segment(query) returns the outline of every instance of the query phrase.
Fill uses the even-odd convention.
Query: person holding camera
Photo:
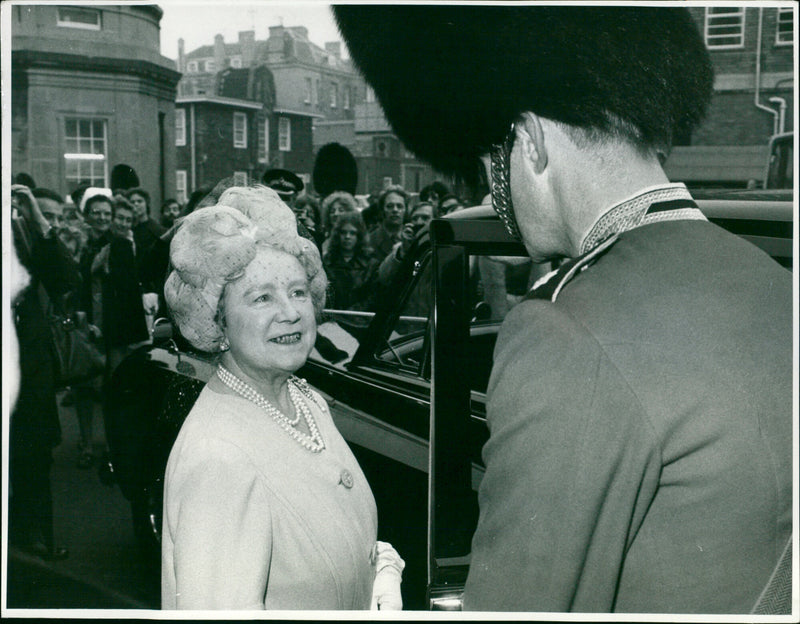
[[[62,559],[69,555],[67,549],[55,544],[50,473],[52,462],[52,449],[61,442],[61,431],[56,401],[56,358],[47,316],[50,300],[61,300],[77,289],[80,279],[77,264],[44,215],[37,196],[43,193],[15,183],[12,187],[12,223],[14,244],[21,263],[31,276],[30,283],[15,302],[15,324],[19,346],[20,386],[17,403],[11,415],[9,445],[9,480],[11,493],[9,508],[9,542],[47,560]]]

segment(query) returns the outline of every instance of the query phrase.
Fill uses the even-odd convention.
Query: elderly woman
[[[220,353],[217,372],[206,385],[184,423],[172,449],[166,470],[162,552],[162,607],[189,609],[337,609],[400,608],[400,574],[404,564],[390,545],[376,541],[376,509],[371,490],[347,444],[337,430],[324,399],[294,374],[305,362],[316,338],[316,317],[323,307],[327,282],[315,244],[298,235],[294,214],[271,189],[234,187],[223,192],[216,206],[198,209],[183,220],[171,244],[171,272],[164,287],[167,303],[182,334],[198,349]]]

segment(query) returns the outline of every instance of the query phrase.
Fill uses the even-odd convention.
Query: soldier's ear
[[[540,117],[531,112],[524,112],[515,124],[516,133],[515,142],[515,147],[519,146],[524,156],[530,163],[535,173],[539,174],[543,172],[547,165],[548,160],[544,133]]]

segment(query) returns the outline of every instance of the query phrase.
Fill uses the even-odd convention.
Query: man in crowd
[[[171,198],[163,202],[161,210],[161,226],[168,229],[173,226],[175,221],[180,215],[180,205],[175,199]]]
[[[304,188],[304,183],[297,175],[290,171],[278,168],[267,170],[262,177],[263,184],[271,188],[277,192],[280,197],[289,207],[293,208],[296,199],[298,195]]]
[[[68,554],[67,549],[56,544],[54,539],[52,497],[50,478],[52,451],[61,441],[61,430],[55,397],[57,362],[47,317],[51,304],[57,305],[78,286],[80,279],[77,265],[44,215],[39,198],[59,197],[55,192],[37,188],[32,194],[28,187],[14,184],[11,189],[14,213],[12,223],[15,251],[30,276],[30,283],[18,298],[14,312],[19,348],[20,383],[18,399],[11,416],[9,446],[9,482],[11,490],[9,509],[9,541],[47,560],[64,559]]]
[[[792,275],[756,247],[706,221],[683,184],[671,184],[660,166],[674,136],[683,136],[701,121],[712,93],[713,75],[708,54],[689,13],[683,8],[648,7],[434,6],[335,6],[336,16],[353,60],[371,85],[399,139],[442,172],[476,178],[478,158],[492,183],[492,203],[513,236],[520,237],[534,261],[568,258],[556,273],[509,312],[499,333],[488,391],[487,420],[491,436],[482,453],[487,469],[479,491],[480,513],[464,597],[465,609],[530,611],[742,613],[763,609],[760,597],[774,573],[791,575],[792,489]],[[392,47],[381,45],[384,32],[394,33]],[[452,93],[469,93],[455,103]]]
[[[57,231],[62,225],[63,211],[63,202],[61,197],[54,191],[44,188],[34,188],[33,193],[37,199],[40,209],[43,215],[50,225]]]
[[[370,242],[374,250],[375,256],[381,262],[392,252],[394,245],[401,241],[401,232],[405,221],[408,196],[405,190],[400,185],[391,185],[382,191],[377,200],[378,212],[381,220],[369,232]]]

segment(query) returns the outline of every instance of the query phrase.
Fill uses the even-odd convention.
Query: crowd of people
[[[150,341],[155,317],[170,315],[164,296],[164,284],[170,268],[170,243],[182,220],[197,208],[212,206],[232,183],[231,178],[193,192],[184,206],[172,198],[164,200],[159,211],[152,208],[150,195],[134,177],[129,188],[103,188],[80,185],[66,203],[55,190],[38,187],[28,174],[17,174],[12,191],[15,245],[21,262],[31,276],[31,285],[24,290],[15,306],[16,322],[22,346],[21,396],[11,418],[12,541],[46,558],[66,557],[67,549],[53,543],[52,504],[48,487],[53,448],[61,441],[56,396],[60,392],[61,406],[74,408],[80,433],[74,462],[82,469],[107,467],[106,450],[96,443],[114,370],[128,354]],[[355,197],[355,177],[317,167],[316,177],[325,193],[310,192],[298,176],[282,168],[267,171],[259,182],[275,191],[295,215],[299,231],[316,245],[328,278],[327,307],[348,310],[375,311],[380,294],[417,234],[438,212],[441,203],[448,212],[464,205],[441,181],[426,187],[416,199],[399,186],[390,186],[370,196],[369,206],[361,206]],[[47,325],[53,300],[63,304],[63,310],[84,315],[94,341],[105,357],[105,370],[94,378],[64,388],[58,384],[52,349],[41,348],[50,343]],[[326,149],[339,164],[344,148],[335,144],[322,149],[324,161]]]

